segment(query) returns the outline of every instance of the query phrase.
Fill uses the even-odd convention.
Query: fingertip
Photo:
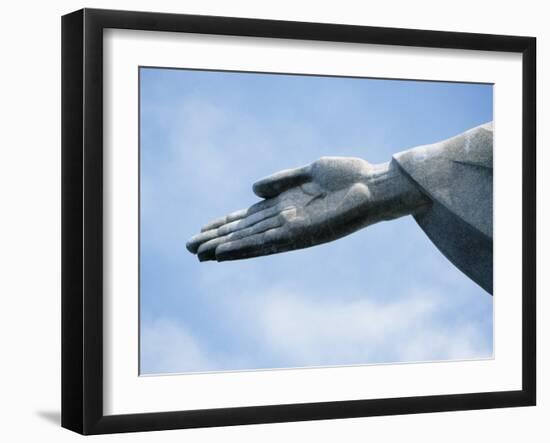
[[[262,180],[255,183],[254,183],[252,188],[255,195],[261,198],[266,198],[275,197],[277,194],[274,190],[269,188],[266,184],[264,180]]]
[[[198,250],[202,243],[204,243],[204,237],[203,233],[200,233],[190,238],[186,244],[186,247],[191,253],[196,254]]]
[[[190,239],[186,244],[186,249],[191,253],[196,254],[198,247],[197,249],[197,244],[192,240],[194,239]]]
[[[214,251],[207,251],[205,252],[204,252],[197,254],[198,259],[200,262],[211,261],[215,259],[216,258],[214,253],[212,252]]]
[[[197,254],[198,257],[201,262],[204,261],[215,260],[215,248],[207,242],[201,245],[198,249]]]

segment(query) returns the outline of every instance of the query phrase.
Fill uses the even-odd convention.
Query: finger
[[[274,197],[289,189],[300,185],[310,180],[310,166],[306,166],[300,168],[290,169],[281,171],[263,179],[257,182],[253,186],[253,190],[256,195],[263,198],[269,198]]]
[[[236,211],[227,215],[214,220],[208,223],[201,228],[201,232],[209,231],[225,224],[229,221],[233,221],[242,218],[246,216],[248,209],[243,209]]]
[[[197,252],[199,247],[204,243],[214,239],[251,226],[265,219],[273,216],[280,212],[279,208],[276,205],[263,210],[246,217],[223,225],[217,228],[202,232],[190,239],[186,246],[189,251],[193,253]]]
[[[277,227],[281,226],[283,222],[281,218],[277,216],[275,216],[262,221],[252,226],[229,234],[224,236],[218,237],[200,245],[197,254],[200,261],[214,260],[216,248],[223,243],[234,241],[255,235]]]
[[[238,230],[246,228],[255,224],[259,222],[280,212],[279,208],[276,206],[272,207],[264,210],[250,215],[243,219],[237,220],[224,225],[218,228],[219,235],[225,235]]]
[[[201,232],[211,230],[228,223],[242,218],[273,206],[278,202],[274,199],[270,199],[268,200],[263,200],[253,205],[246,209],[242,209],[229,214],[223,217],[221,217],[206,224],[201,230]]]
[[[250,258],[279,252],[278,248],[288,242],[287,237],[287,230],[283,227],[270,229],[262,233],[256,234],[242,239],[221,244],[216,248],[215,257],[217,261],[238,260],[236,259]]]
[[[217,229],[213,229],[211,230],[202,232],[194,236],[186,243],[186,247],[188,251],[194,254],[197,253],[198,248],[201,244],[210,240],[214,238],[218,237]]]

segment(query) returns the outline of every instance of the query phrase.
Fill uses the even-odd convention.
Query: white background
[[[507,34],[534,35],[538,37],[539,154],[542,150],[544,131],[542,124],[550,119],[541,109],[550,101],[547,91],[542,89],[542,78],[550,74],[547,17],[543,2],[525,1],[508,6],[501,2],[477,2],[466,0],[454,3],[428,1],[375,3],[343,1],[329,3],[288,1],[250,2],[237,0],[170,2],[121,1],[102,2],[90,0],[86,3],[64,1],[4,4],[1,45],[0,98],[2,146],[0,150],[0,187],[2,208],[0,252],[2,309],[0,315],[2,361],[0,377],[1,436],[4,441],[70,441],[83,438],[59,427],[60,391],[60,15],[83,6],[313,21]],[[538,407],[327,421],[149,433],[98,437],[93,440],[170,441],[297,441],[301,440],[392,441],[454,442],[491,440],[500,442],[547,441],[549,436],[550,385],[544,377],[550,367],[547,341],[550,336],[550,326],[544,321],[547,302],[539,297],[539,403]],[[549,170],[547,159],[539,155],[539,188],[542,195],[547,195],[548,180],[542,180],[542,168]],[[549,245],[540,240],[539,273],[547,266]],[[548,272],[540,278],[539,294],[546,292],[549,283]],[[547,219],[548,203],[540,208],[539,226]],[[538,237],[547,243],[548,235]]]

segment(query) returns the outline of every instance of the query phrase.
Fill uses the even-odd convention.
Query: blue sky
[[[332,243],[298,251],[236,262],[200,262],[185,249],[185,242],[209,220],[257,202],[251,188],[254,181],[279,170],[307,164],[324,155],[361,157],[373,163],[387,162],[392,154],[414,146],[436,142],[492,119],[492,85],[243,73],[140,68],[141,198],[140,279],[140,366],[142,374],[259,369],[461,359],[491,358],[493,350],[493,298],[455,268],[433,245],[411,217],[377,224]]]

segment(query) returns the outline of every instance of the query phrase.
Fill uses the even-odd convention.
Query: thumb
[[[253,190],[256,195],[263,198],[272,198],[287,190],[298,186],[311,180],[310,166],[305,166],[299,168],[289,169],[281,171],[260,180],[253,185]]]

